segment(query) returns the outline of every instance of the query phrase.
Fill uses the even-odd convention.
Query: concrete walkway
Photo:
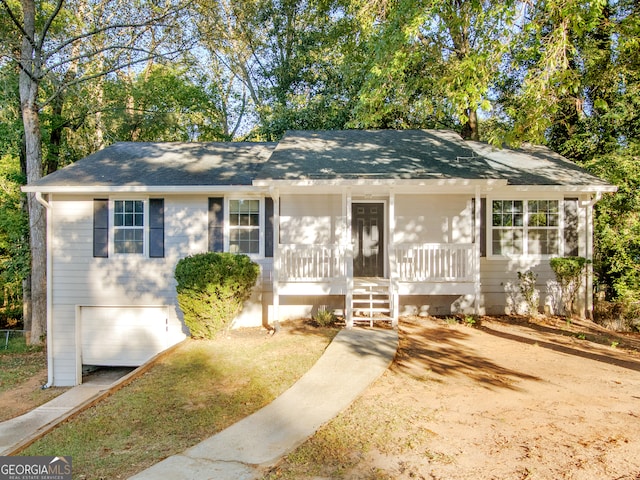
[[[83,384],[72,388],[45,404],[21,416],[0,423],[0,455],[10,455],[42,435],[80,409],[85,407],[89,404],[100,399],[127,376],[131,369],[110,369],[94,374],[85,379]]]
[[[131,478],[135,480],[155,480],[159,478],[183,479],[248,480],[262,477],[260,467],[267,467],[275,464],[283,456],[301,444],[319,428],[347,407],[377,378],[387,369],[394,357],[398,344],[397,331],[376,329],[358,329],[340,331],[320,359],[299,381],[270,404],[221,432],[180,454],[168,458]]]

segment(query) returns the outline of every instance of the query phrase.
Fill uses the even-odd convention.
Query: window
[[[144,254],[144,204],[142,200],[115,200],[114,205],[114,253],[119,254]]]
[[[494,200],[492,210],[492,251],[494,255],[511,255],[523,253],[523,236],[524,214],[523,201],[519,200]]]
[[[127,254],[146,255],[151,258],[164,258],[164,198],[155,198],[144,200],[111,200],[104,198],[94,200],[93,256],[99,258],[108,258],[110,254]]]
[[[501,256],[524,255],[558,255],[560,251],[560,202],[556,200],[494,200],[492,204],[491,221],[491,250],[493,255]]]
[[[223,197],[209,197],[208,202],[208,251],[219,252],[226,251],[243,254],[258,255],[262,254],[266,257],[273,257],[274,243],[274,227],[273,223],[274,211],[274,202],[269,196],[262,199],[227,199]]]
[[[258,199],[248,200],[242,200],[230,199],[229,204],[229,252],[233,253],[252,254],[260,254],[260,202]]]
[[[559,219],[559,208],[558,201],[543,200],[529,200],[527,203],[528,217],[527,228],[527,235],[528,253],[534,255],[557,255],[559,252],[559,228],[560,224]]]

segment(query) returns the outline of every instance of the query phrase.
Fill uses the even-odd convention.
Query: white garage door
[[[80,307],[80,352],[83,365],[112,366],[139,366],[168,347],[168,319],[166,307]]]

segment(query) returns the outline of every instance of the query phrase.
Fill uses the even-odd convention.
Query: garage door
[[[80,307],[80,353],[83,365],[112,366],[139,366],[168,347],[168,319],[166,307]]]

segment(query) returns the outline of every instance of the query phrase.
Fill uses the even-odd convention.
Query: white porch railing
[[[293,244],[281,244],[278,246],[279,252],[279,281],[288,282],[319,282],[346,277],[345,247],[338,245],[315,245]]]
[[[413,282],[419,281],[426,282],[474,282],[474,244],[435,244],[427,243],[425,244],[397,244],[393,246],[394,251],[398,280]]]
[[[395,263],[391,261],[391,277],[403,282],[473,282],[475,273],[474,244],[412,244],[396,244],[390,247]],[[279,264],[278,277],[279,282],[324,282],[347,277],[347,250],[345,246],[331,245],[279,244],[278,249]]]

